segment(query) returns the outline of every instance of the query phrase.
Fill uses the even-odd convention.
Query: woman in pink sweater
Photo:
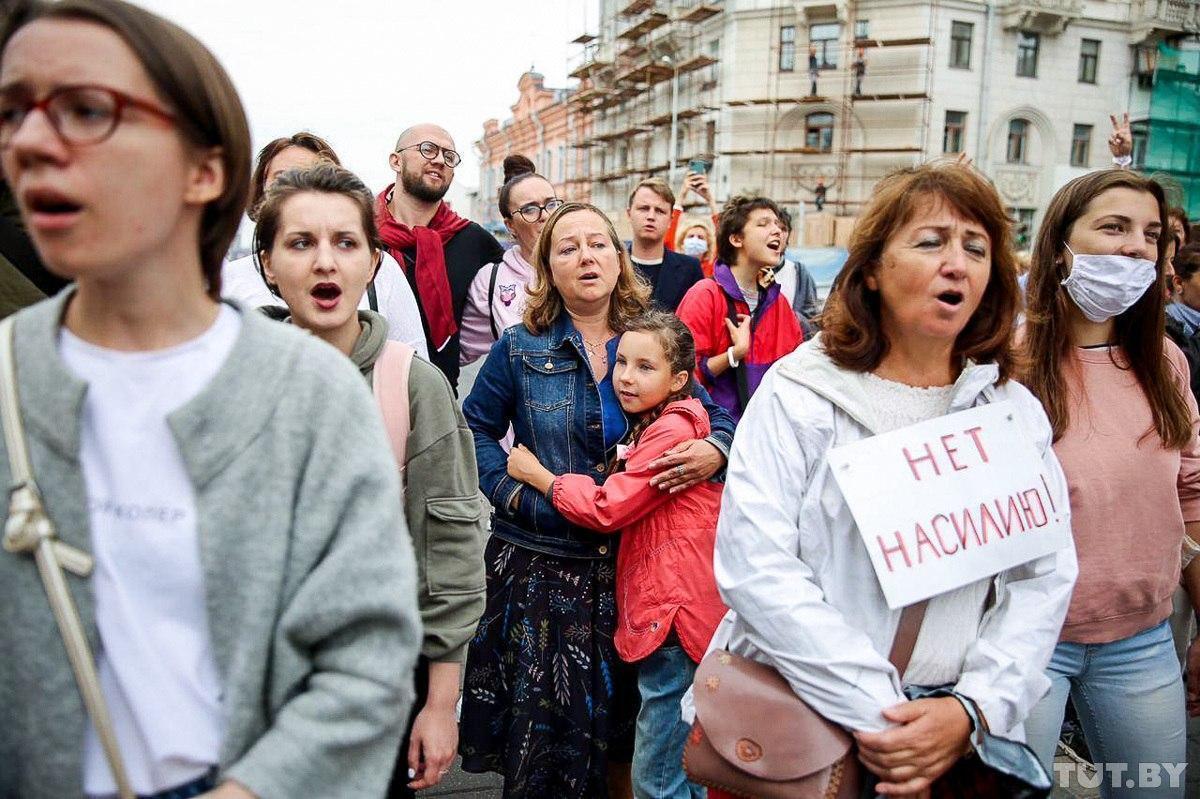
[[[1103,797],[1183,796],[1182,765],[1185,761],[1184,689],[1168,623],[1188,533],[1200,538],[1200,448],[1197,443],[1197,406],[1188,389],[1188,371],[1182,352],[1164,337],[1162,256],[1167,236],[1167,208],[1161,186],[1130,171],[1108,170],[1083,175],[1062,188],[1051,201],[1032,256],[1023,343],[1028,359],[1024,382],[1042,402],[1054,429],[1056,451],[1068,480],[1080,574],[1060,639],[1047,671],[1053,686],[1027,719],[1028,740],[1049,769],[1069,692],[1078,711],[1092,756],[1107,764],[1126,764],[1126,773],[1105,772],[1101,787]],[[1194,605],[1200,603],[1200,590],[1189,590]]]
[[[527,289],[534,280],[534,267],[530,264],[540,233],[551,213],[564,202],[557,197],[555,188],[547,179],[536,173],[535,166],[526,156],[510,155],[504,159],[504,182],[498,194],[498,207],[506,226],[517,243],[506,251],[501,261],[483,266],[476,275],[469,289],[461,323],[460,364],[465,365],[474,362],[487,353],[505,329],[521,321],[526,303]]]

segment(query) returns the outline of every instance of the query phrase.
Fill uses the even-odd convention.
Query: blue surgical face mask
[[[695,236],[686,236],[682,244],[682,249],[683,253],[689,256],[699,258],[703,257],[707,253],[708,247],[708,243],[703,237]]]
[[[1076,254],[1064,243],[1073,258],[1070,274],[1062,283],[1071,298],[1086,318],[1095,323],[1100,323],[1119,315],[1134,305],[1154,282],[1157,274],[1155,261],[1120,255]]]

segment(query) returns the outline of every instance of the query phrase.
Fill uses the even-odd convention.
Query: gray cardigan
[[[353,365],[330,346],[243,309],[241,333],[227,362],[200,395],[170,416],[169,422],[194,485],[212,645],[223,681],[226,730],[220,765],[222,775],[236,779],[261,797],[380,797],[386,788],[413,698],[411,673],[420,643],[412,549],[401,511],[397,473],[373,399]],[[0,798],[57,799],[81,796],[81,750],[86,716],[32,559],[0,551],[0,714]],[[15,329],[19,392],[36,477],[61,539],[78,548],[89,550],[88,517],[79,454],[81,410],[87,386],[67,371],[58,354],[55,335],[70,289],[19,314]],[[90,580],[67,576],[94,649],[98,645]],[[6,454],[0,457],[0,480],[10,481]]]

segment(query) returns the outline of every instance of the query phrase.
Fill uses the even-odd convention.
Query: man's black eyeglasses
[[[397,153],[416,148],[425,159],[431,161],[437,157],[440,152],[446,165],[451,168],[455,168],[461,161],[461,157],[459,153],[451,149],[442,147],[431,141],[423,141],[423,142],[396,150]]]

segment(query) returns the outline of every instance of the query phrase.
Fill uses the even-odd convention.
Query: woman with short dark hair
[[[94,796],[173,797],[380,796],[412,701],[412,666],[418,650],[413,561],[400,506],[399,480],[372,398],[352,365],[327,345],[220,299],[222,258],[240,222],[249,184],[249,130],[238,95],[222,66],[194,37],[156,15],[118,0],[67,0],[27,6],[9,19],[0,39],[0,164],[46,266],[75,286],[12,317],[20,413],[41,501],[74,570],[60,575],[77,606],[83,633],[94,647],[101,700],[85,709],[47,596],[28,539],[8,533],[28,529],[12,510],[0,563],[0,698],[7,720],[0,732],[0,796],[40,798]],[[0,482],[14,483],[8,452],[0,457]]]
[[[830,449],[987,403],[1011,401],[1018,434],[1027,438],[1041,459],[1051,501],[1066,507],[1066,493],[1045,414],[1031,393],[1009,379],[1014,364],[1009,340],[1019,297],[1004,208],[989,181],[966,166],[935,164],[891,174],[878,185],[852,236],[849,259],[825,308],[822,333],[775,365],[763,381],[735,437],[718,529],[715,568],[720,593],[732,611],[711,644],[774,666],[798,695],[822,716],[856,733],[860,758],[886,795],[917,796],[957,763],[981,729],[1018,739],[1024,717],[1049,684],[1042,670],[1053,649],[1076,572],[1074,552],[1070,547],[931,597],[905,672],[900,675],[888,658],[902,613],[889,607],[858,527],[831,472]],[[909,701],[904,691],[926,692],[938,687],[941,694]]]
[[[477,489],[478,474],[471,436],[445,375],[403,343],[387,340],[387,320],[374,311],[358,309],[358,302],[375,273],[380,242],[375,222],[373,196],[356,176],[342,168],[327,164],[285,173],[269,189],[259,209],[255,241],[268,282],[284,299],[287,307],[264,309],[270,317],[296,325],[329,343],[351,359],[369,383],[385,420],[402,480],[405,514],[416,554],[418,579],[417,603],[421,613],[423,639],[415,677],[417,704],[400,749],[388,799],[414,796],[415,791],[437,785],[448,770],[458,748],[456,709],[467,642],[478,623],[483,604],[483,540],[486,528],[485,502]]]

